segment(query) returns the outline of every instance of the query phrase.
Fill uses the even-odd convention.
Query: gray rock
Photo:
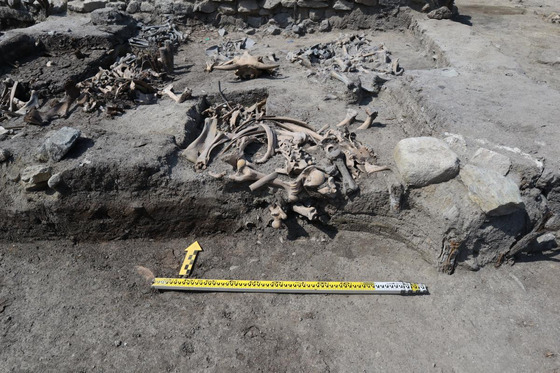
[[[469,198],[479,206],[487,215],[494,216],[498,216],[507,215],[524,208],[524,206],[518,186],[510,179],[493,170],[485,169],[470,165],[466,165],[460,172],[461,179],[469,191]]]
[[[329,3],[327,1],[313,0],[297,0],[297,5],[298,7],[307,8],[325,8],[329,7]]]
[[[262,22],[262,17],[259,17],[254,16],[250,17],[247,17],[247,23],[250,27],[257,28],[261,26],[263,21]]]
[[[291,27],[291,31],[296,34],[299,35],[304,35],[305,33],[305,28],[299,25],[294,25]]]
[[[109,8],[121,11],[125,11],[127,7],[127,5],[125,2],[121,1],[116,1],[118,2],[111,2],[106,5],[106,8]]]
[[[248,35],[254,35],[256,32],[257,31],[253,28],[249,28],[245,30],[244,29],[244,33]]]
[[[62,187],[63,183],[62,177],[60,173],[56,173],[49,178],[47,182],[48,187],[58,192],[62,191]]]
[[[431,137],[418,137],[416,138],[409,138],[401,140],[396,146],[394,152],[395,161],[401,175],[406,184],[413,187],[421,187],[450,180],[456,176],[459,170],[459,160],[456,154],[448,147],[446,143],[438,139]]]
[[[21,175],[21,181],[25,186],[26,190],[30,191],[43,189],[47,187],[47,182],[51,176],[51,168],[47,166],[41,165],[36,165],[25,168],[22,172]]]
[[[273,9],[281,5],[282,1],[280,0],[265,0],[262,6],[265,9]]]
[[[228,4],[222,4],[218,7],[218,11],[223,14],[226,15],[234,15],[237,13],[237,9],[234,5]]]
[[[63,127],[50,136],[39,149],[38,160],[47,161],[50,159],[56,162],[60,161],[67,153],[75,143],[81,134],[80,130],[69,127]]]
[[[155,6],[161,14],[170,14],[174,13],[174,5],[172,0],[156,0],[154,3]]]
[[[6,161],[10,158],[11,154],[10,151],[9,151],[5,149],[1,149],[0,147],[0,163],[2,163]]]
[[[123,25],[127,24],[134,23],[134,20],[127,14],[117,10],[113,8],[104,8],[102,9],[98,9],[92,12],[90,16],[91,20],[94,25]]]
[[[241,13],[251,13],[256,11],[260,8],[255,0],[240,0],[238,6],[238,12]]]
[[[271,35],[280,35],[282,30],[278,27],[274,25],[270,25],[266,30],[267,33]]]
[[[309,12],[309,19],[315,22],[320,22],[324,17],[324,13],[325,13],[323,9],[310,9]]]
[[[215,12],[217,9],[217,4],[212,1],[207,0],[200,3],[196,4],[194,10],[202,13],[209,14]]]
[[[361,4],[368,6],[374,6],[378,5],[378,0],[355,0],[356,3]]]
[[[84,13],[88,13],[93,11],[97,9],[104,8],[108,2],[105,0],[91,0],[79,1],[68,1],[68,9],[75,12]]]
[[[444,19],[451,19],[453,14],[451,10],[447,7],[443,6],[428,13],[427,17],[431,19],[441,20]]]
[[[329,20],[325,19],[320,23],[319,27],[319,31],[322,32],[326,32],[330,31],[331,27]]]
[[[293,23],[293,18],[287,13],[278,13],[274,15],[272,19],[281,27],[283,28],[287,26],[288,24]]]
[[[140,9],[141,3],[138,1],[131,1],[128,5],[126,9],[126,12],[130,14],[132,14],[136,13],[141,10]]]
[[[496,152],[483,148],[479,148],[470,160],[470,164],[483,168],[491,169],[499,173],[504,176],[507,175],[511,167],[511,160],[506,156]]]
[[[333,8],[333,9],[337,10],[348,11],[353,9],[354,5],[354,3],[349,1],[343,0],[338,0],[334,3]]]
[[[281,3],[282,7],[288,8],[292,8],[297,4],[297,0],[281,0]]]
[[[148,13],[152,13],[155,9],[154,5],[153,5],[146,1],[142,1],[141,3],[140,10],[142,12]]]
[[[188,3],[180,1],[178,2],[174,2],[173,5],[173,9],[174,15],[180,16],[184,16],[191,15],[194,11],[194,6],[192,3]]]

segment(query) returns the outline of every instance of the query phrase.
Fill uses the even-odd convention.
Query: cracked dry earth
[[[560,268],[560,252],[555,250],[518,256],[514,265],[487,266],[475,272],[460,268],[451,276],[437,271],[435,265],[412,247],[391,237],[322,226],[295,219],[278,231],[252,220],[239,219],[239,228],[231,229],[206,227],[198,233],[173,232],[173,239],[160,236],[127,239],[123,236],[92,242],[76,236],[51,240],[12,239],[0,242],[0,372],[60,371],[65,372],[224,371],[273,372],[560,372],[560,291],[556,281]],[[516,32],[519,23],[538,28],[538,5],[526,1],[522,13],[508,1],[493,1],[482,5],[476,1],[457,1],[469,15],[472,31],[481,53],[471,57],[461,53],[463,24],[447,21],[428,23],[418,14],[424,37],[446,34],[436,52],[409,29],[371,33],[372,39],[383,41],[413,77],[436,67],[444,56],[447,65],[455,66],[457,57],[476,72],[475,58],[483,58],[488,43],[500,44],[507,73],[509,57],[530,73],[527,79],[545,89],[557,90],[558,72],[553,65],[541,64],[531,70],[533,56],[542,54],[542,44],[535,45],[532,53],[511,52],[535,38],[550,47],[551,39],[533,34],[513,40],[499,40],[498,33]],[[159,292],[150,289],[150,284],[137,270],[137,265],[147,268],[158,277],[176,276],[182,262],[185,248],[197,239],[202,247],[192,276],[198,278],[285,280],[407,281],[428,284],[430,296],[413,296],[247,294]],[[345,103],[338,101],[324,103],[323,95],[338,88],[307,82],[304,71],[283,62],[283,74],[277,79],[262,79],[237,83],[228,72],[202,73],[208,41],[195,33],[196,41],[182,46],[175,60],[185,68],[175,84],[178,91],[190,86],[196,94],[215,93],[220,79],[227,95],[237,90],[252,90],[273,85],[275,91],[287,94],[295,87],[304,87],[310,105],[295,103],[290,114],[305,120],[331,120],[332,113],[344,113]],[[411,118],[392,101],[391,95],[381,92],[373,103],[388,110],[380,112],[379,123],[368,136],[377,141],[378,162],[390,162],[393,145],[407,134],[407,127],[401,123]],[[333,38],[334,33],[309,35],[290,43],[284,38],[256,37],[258,51],[290,50]],[[425,96],[439,102],[462,97],[457,113],[463,118],[466,110],[476,106],[470,96],[441,93],[439,75],[423,80]],[[76,113],[64,122],[89,121],[86,130],[100,124],[103,120]],[[110,122],[121,136],[132,119],[127,114]],[[483,116],[499,103],[500,98],[477,103],[482,108],[472,115]],[[484,71],[484,79],[495,77],[500,84],[504,72],[501,65],[493,72]],[[552,112],[542,110],[539,118],[552,128]],[[515,138],[536,152],[541,150],[538,143]],[[456,93],[467,83],[444,83]],[[169,113],[170,101],[161,102],[163,119]],[[134,149],[151,155],[151,144]],[[497,141],[492,128],[488,127],[488,141]],[[459,125],[455,121],[449,125],[454,132]],[[480,80],[473,83],[484,88]]]

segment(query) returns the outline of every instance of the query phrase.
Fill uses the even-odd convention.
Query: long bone
[[[342,177],[343,187],[343,191],[347,196],[357,191],[359,188],[347,168],[344,159],[344,153],[337,147],[333,145],[328,145],[326,149],[327,156],[337,167]]]
[[[309,220],[312,221],[316,219],[317,217],[317,211],[315,207],[307,207],[302,205],[298,205],[296,204],[292,206],[292,210],[298,214],[305,217]]]
[[[228,176],[235,181],[255,181],[271,175],[266,175],[255,170],[250,167],[244,159],[239,159],[237,162],[237,170],[236,174]],[[288,199],[290,202],[294,202],[298,200],[298,195],[301,190],[301,182],[293,182],[287,183],[277,178],[269,181],[268,184],[285,189],[288,195]]]

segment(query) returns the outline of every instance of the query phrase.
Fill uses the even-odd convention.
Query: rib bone
[[[378,115],[378,111],[374,109],[365,108],[367,109],[365,110],[368,117],[366,119],[363,123],[363,124],[356,129],[360,130],[364,130],[369,128],[377,116]]]
[[[355,119],[358,114],[357,110],[349,109],[347,111],[346,118],[343,120],[338,124],[337,123],[337,127],[345,127],[351,124]]]

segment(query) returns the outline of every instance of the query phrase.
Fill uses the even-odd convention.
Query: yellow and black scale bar
[[[198,291],[205,292],[248,292],[271,293],[294,293],[317,294],[389,294],[412,295],[429,294],[428,290],[425,285],[416,283],[398,282],[345,282],[303,281],[272,281],[250,280],[225,280],[203,279],[163,278],[155,278],[152,285],[152,288],[163,290]]]

